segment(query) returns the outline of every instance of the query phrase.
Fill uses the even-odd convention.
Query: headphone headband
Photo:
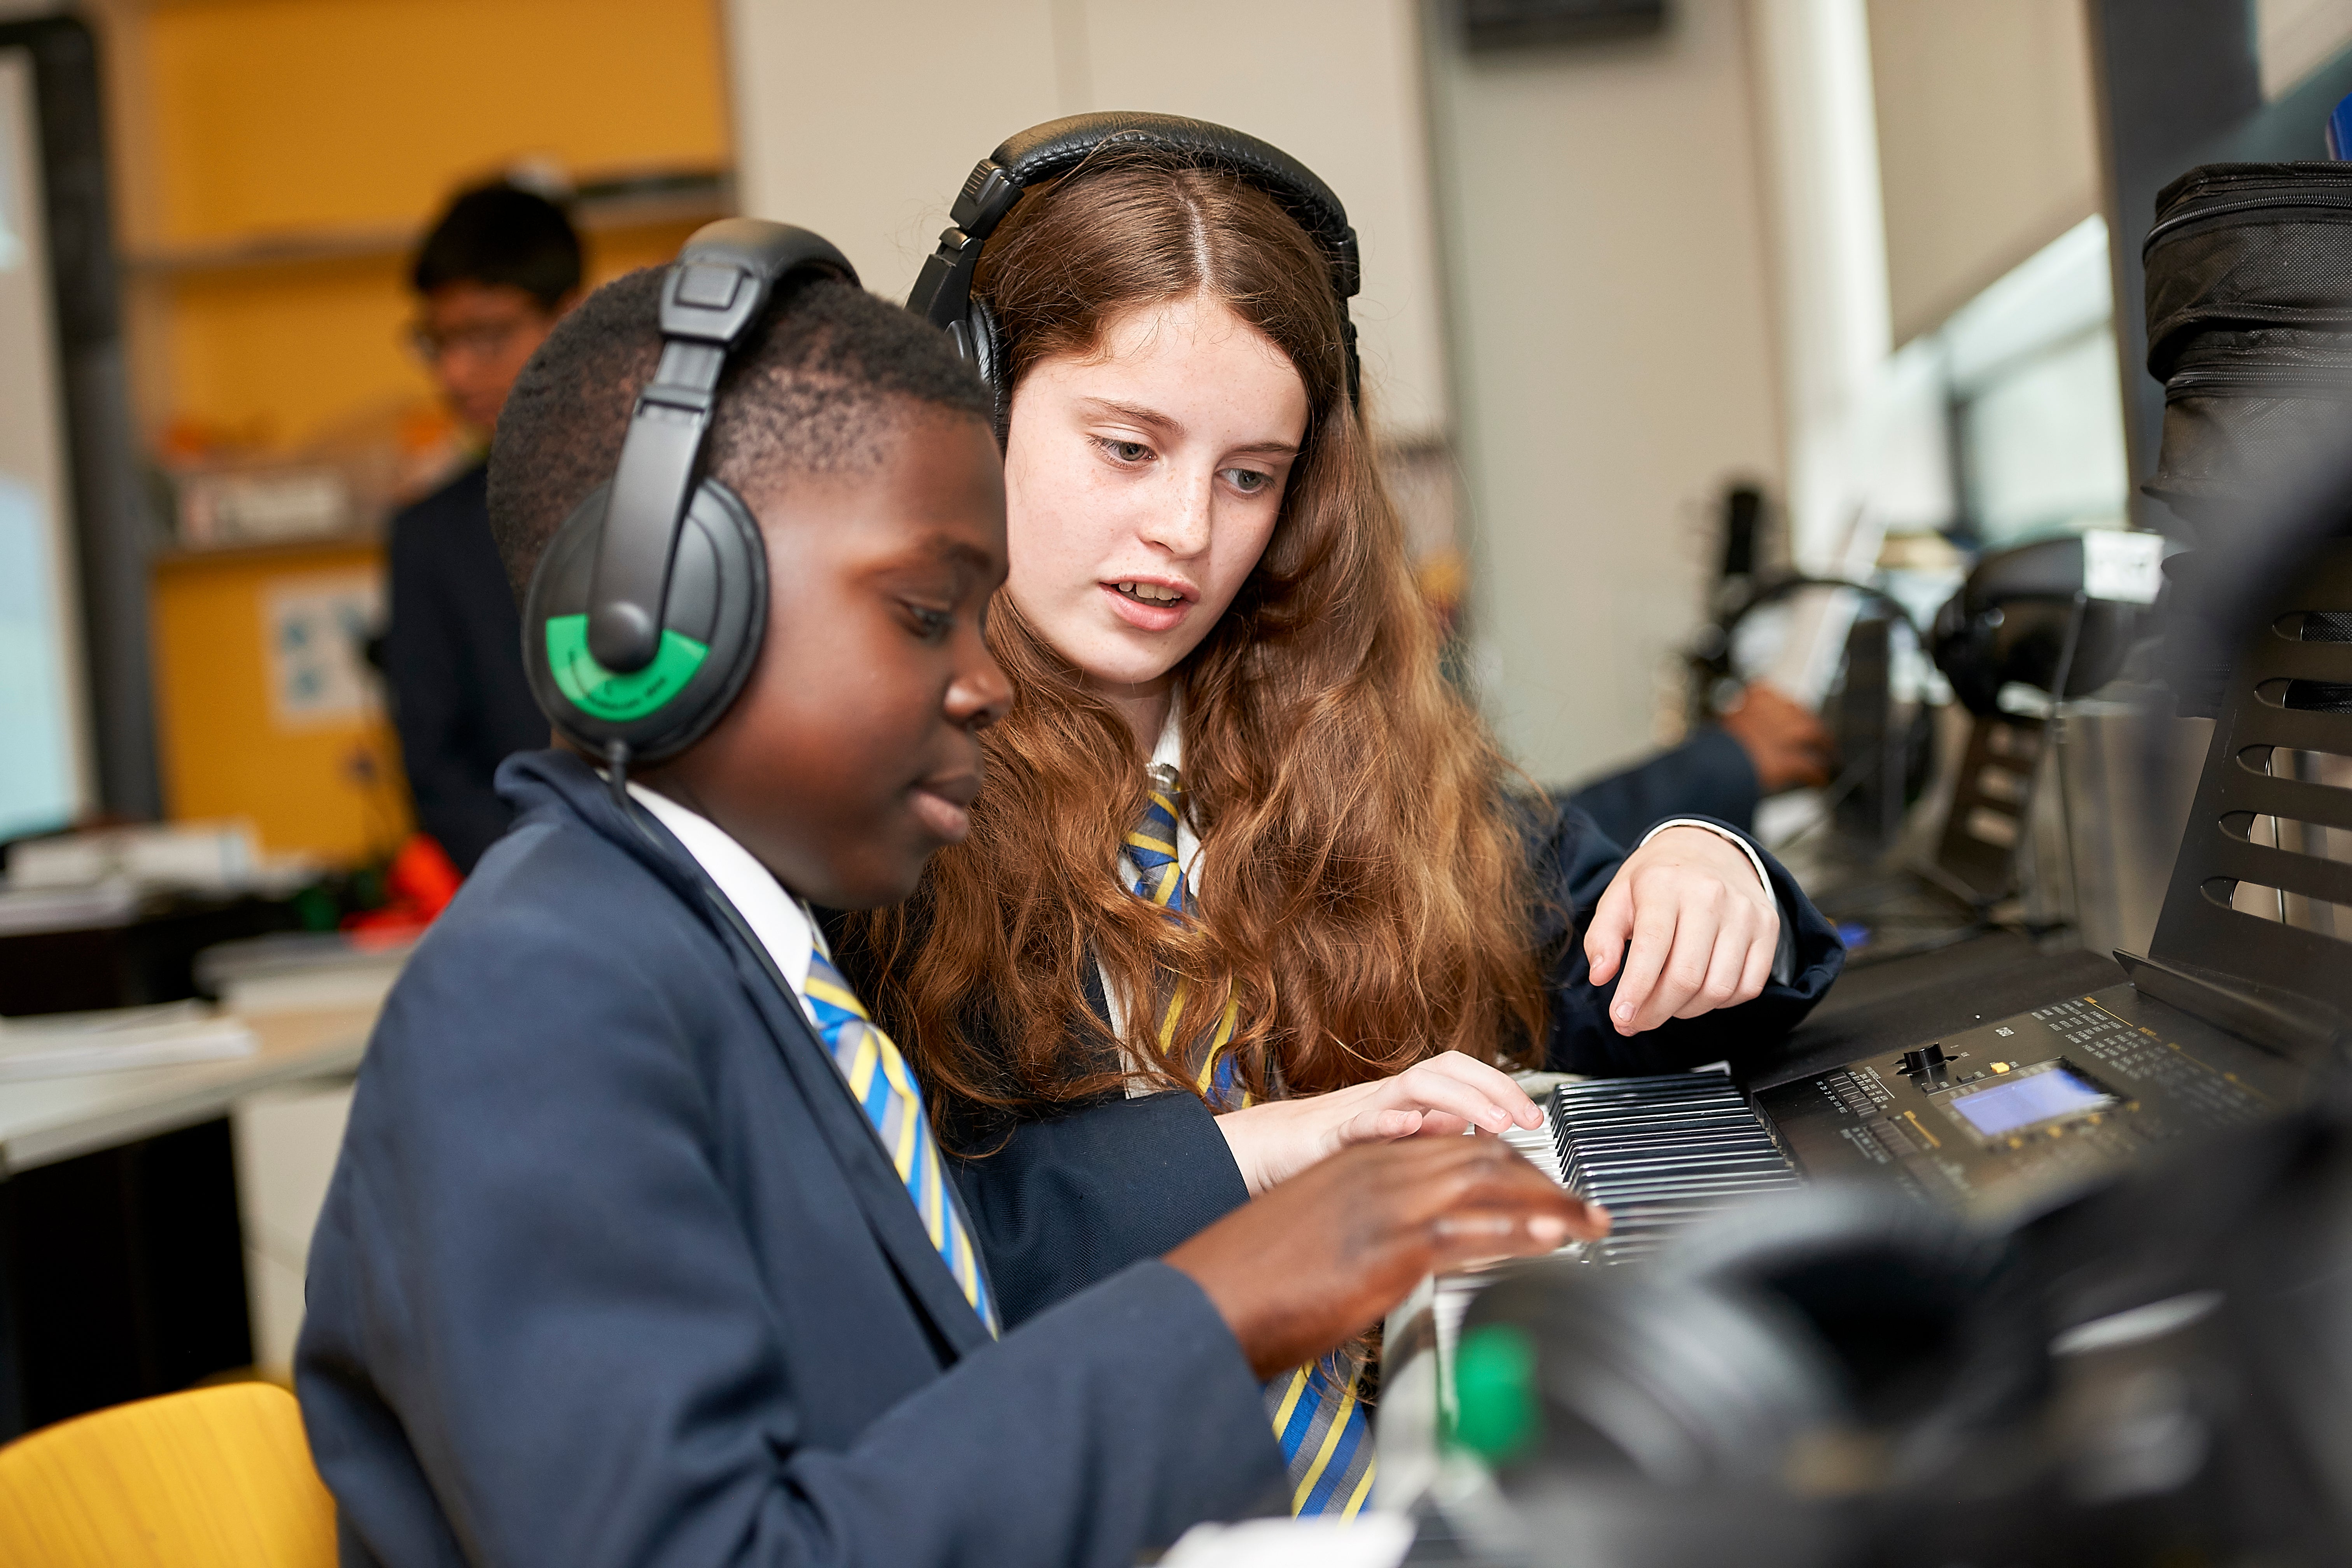
[[[1360,373],[1355,330],[1346,303],[1360,290],[1360,264],[1357,237],[1336,194],[1313,172],[1273,145],[1230,128],[1175,115],[1122,111],[1076,115],[1016,132],[974,167],[959,194],[935,254],[926,261],[908,300],[908,308],[950,335],[963,357],[993,383],[1001,353],[982,323],[975,322],[971,287],[984,243],[1030,187],[1072,172],[1099,147],[1123,145],[1147,146],[1174,152],[1193,166],[1231,174],[1272,197],[1313,239],[1324,258],[1341,318],[1348,391],[1352,400],[1360,395]]]
[[[652,382],[638,397],[608,495],[591,580],[587,649],[609,672],[625,674],[646,668],[657,655],[669,576],[697,465],[712,415],[716,386],[730,353],[759,321],[779,282],[801,271],[856,283],[853,267],[830,242],[806,229],[740,217],[709,224],[692,235],[664,282],[659,309],[664,347]]]

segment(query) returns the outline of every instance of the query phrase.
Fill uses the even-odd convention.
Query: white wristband
[[[1777,899],[1769,876],[1759,853],[1745,837],[1704,819],[1679,817],[1661,822],[1650,829],[1634,847],[1639,848],[1661,832],[1676,827],[1696,827],[1714,833],[1738,847],[1750,863],[1769,898]]]

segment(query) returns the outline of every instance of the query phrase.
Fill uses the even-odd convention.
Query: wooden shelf
[[[382,530],[348,530],[335,533],[302,538],[247,542],[211,546],[194,547],[174,544],[158,548],[150,557],[151,569],[160,572],[178,572],[231,565],[291,561],[311,556],[341,554],[380,548],[384,542]]]
[[[422,239],[421,225],[336,230],[290,231],[140,251],[126,256],[125,264],[133,274],[144,277],[173,277],[271,267],[406,256]],[[711,220],[733,215],[736,209],[731,170],[698,170],[583,184],[570,204],[574,225],[586,235]]]

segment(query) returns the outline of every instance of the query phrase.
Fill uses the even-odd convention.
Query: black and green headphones
[[[823,278],[857,284],[854,268],[832,244],[806,229],[740,217],[709,224],[691,237],[663,282],[660,302],[661,356],[651,384],[638,395],[614,479],[589,494],[565,521],[534,571],[522,616],[525,666],[536,700],[563,737],[607,762],[616,785],[631,762],[656,762],[688,747],[725,713],[748,677],[763,639],[769,595],[764,543],[750,508],[722,482],[696,475],[724,366],[787,282]]]

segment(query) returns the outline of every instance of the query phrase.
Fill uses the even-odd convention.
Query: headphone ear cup
[[[647,668],[618,677],[596,663],[586,646],[585,620],[610,485],[592,492],[566,521],[542,554],[527,595],[523,617],[523,660],[534,697],[562,736],[595,756],[620,741],[637,763],[657,762],[691,745],[724,715],[747,679],[763,639],[770,593],[764,543],[756,520],[739,497],[718,480],[703,480],[691,497],[674,547],[663,611],[660,653]]]
[[[969,346],[969,356],[983,382],[989,386],[993,399],[993,422],[1000,447],[1006,441],[1009,426],[1008,357],[1000,326],[988,301],[975,297],[969,303],[963,340]]]
[[[1840,1368],[1847,1400],[1864,1423],[1917,1422],[1930,1415],[1968,1420],[2023,1396],[2042,1369],[2036,1312],[2007,1299],[2015,1283],[2014,1253],[2006,1243],[1890,1191],[1823,1184],[1719,1217],[1679,1237],[1666,1271],[1671,1284],[1768,1301],[1808,1325]]]
[[[1465,1440],[1473,1443],[1492,1413],[1480,1405],[1499,1396],[1518,1405],[1522,1429],[1537,1440],[1505,1457],[1500,1474],[1507,1489],[1544,1476],[1633,1477],[1673,1488],[1769,1486],[1780,1476],[1797,1443],[1845,1422],[1838,1368],[1822,1353],[1801,1320],[1767,1300],[1548,1259],[1513,1267],[1473,1300],[1464,1321],[1457,1352],[1456,1391]],[[1518,1389],[1496,1389],[1490,1365],[1497,1333],[1517,1343]]]

